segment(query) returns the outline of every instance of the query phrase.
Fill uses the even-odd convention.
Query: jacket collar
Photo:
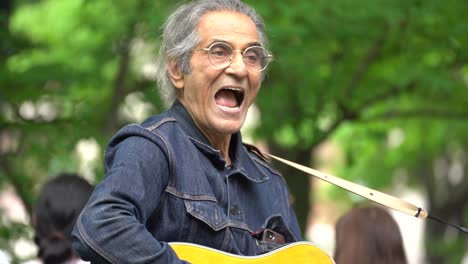
[[[216,167],[225,167],[225,160],[221,155],[220,151],[212,147],[212,146],[208,140],[198,128],[184,106],[176,99],[171,108],[170,111],[174,117],[190,139],[199,150],[210,158]],[[238,172],[246,178],[255,182],[263,182],[270,178],[259,169],[248,153],[242,142],[241,132],[238,132],[232,135],[229,150],[231,156],[233,167],[232,173]]]

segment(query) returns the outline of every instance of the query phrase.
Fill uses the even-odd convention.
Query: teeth
[[[233,88],[227,87],[229,88],[223,88],[227,90],[237,91],[241,91],[242,93],[242,89],[237,88]]]

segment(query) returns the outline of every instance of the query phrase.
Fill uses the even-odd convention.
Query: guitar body
[[[309,242],[302,241],[289,244],[267,253],[256,256],[240,256],[203,246],[189,243],[176,242],[174,243],[169,243],[180,259],[185,260],[193,264],[267,264],[304,264],[308,263],[319,264],[334,264],[334,260],[321,249]]]

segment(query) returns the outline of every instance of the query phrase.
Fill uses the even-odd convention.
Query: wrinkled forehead
[[[260,35],[256,26],[250,17],[240,13],[228,11],[216,11],[205,14],[201,19],[197,27],[197,31],[200,38],[200,43],[207,43],[216,40],[231,42],[232,41],[241,43],[239,42],[261,43]]]

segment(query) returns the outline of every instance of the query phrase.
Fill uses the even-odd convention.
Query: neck
[[[204,134],[215,149],[219,150],[226,163],[227,166],[231,165],[231,159],[229,155],[229,150],[230,142],[232,137],[229,133],[229,135],[223,135],[220,137],[216,137]]]
[[[184,107],[192,118],[195,125],[208,140],[212,147],[220,151],[221,154],[225,161],[227,166],[231,165],[231,159],[229,155],[229,148],[232,135],[227,133],[219,133],[213,129],[208,129],[200,124],[194,116],[193,112],[191,110],[190,106],[185,103],[185,101],[180,98],[178,98],[179,101]]]

